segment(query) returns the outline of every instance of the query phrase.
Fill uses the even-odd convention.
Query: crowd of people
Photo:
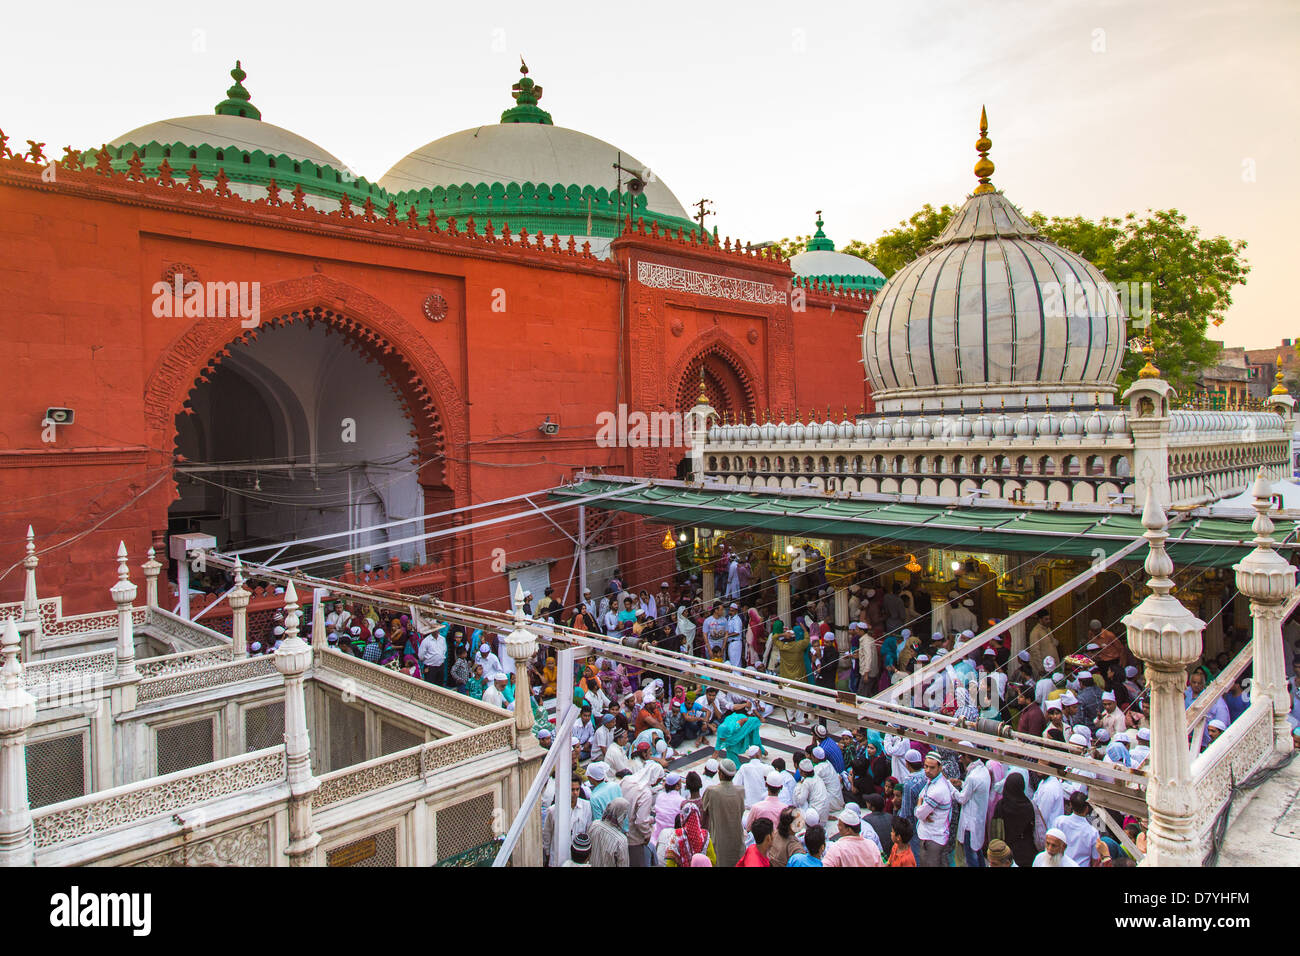
[[[557,833],[553,782],[543,803],[545,856],[550,865],[629,866],[1125,866],[1134,859],[1098,814],[1106,813],[1143,850],[1146,822],[1091,807],[1087,786],[1002,760],[959,753],[921,735],[811,726],[811,740],[789,759],[769,752],[762,732],[774,709],[766,701],[597,656],[573,674],[576,707],[568,833]],[[717,572],[722,595],[706,604],[695,582],[662,582],[657,589],[626,590],[617,572],[600,600],[586,590],[575,604],[564,606],[548,586],[540,601],[526,593],[524,612],[540,626],[564,625],[631,646],[659,648],[832,689],[871,695],[911,677],[910,704],[973,726],[986,719],[1106,764],[1142,773],[1151,746],[1143,673],[1116,629],[1092,619],[1076,652],[1062,652],[1070,622],[1054,622],[1046,609],[1035,617],[1024,648],[1013,654],[1009,634],[971,649],[978,625],[970,595],[950,594],[947,631],[928,631],[924,603],[900,582],[860,581],[849,584],[847,647],[833,626],[833,597],[814,574],[792,601],[792,621],[776,619],[740,555],[725,553]],[[505,650],[503,635],[362,605],[332,602],[324,622],[329,645],[502,708],[514,704],[516,663]],[[528,665],[534,733],[545,748],[558,744],[546,705],[559,686],[555,657],[543,643]],[[1207,746],[1249,706],[1248,670],[1209,708],[1200,747]],[[1188,707],[1229,662],[1226,654],[1193,667],[1185,694]],[[271,652],[282,638],[283,620],[272,620],[269,634],[249,650]],[[1288,674],[1300,627],[1287,624]],[[1080,776],[1113,779],[1093,769]]]

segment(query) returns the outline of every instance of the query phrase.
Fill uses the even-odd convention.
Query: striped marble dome
[[[1096,393],[1112,394],[1125,350],[1126,322],[1117,294],[1098,269],[1079,256],[1041,237],[1001,193],[989,188],[970,197],[937,240],[924,254],[892,276],[878,294],[866,319],[862,338],[864,366],[876,400],[884,407],[908,407],[930,398],[930,408],[970,405],[980,397],[1022,398],[1044,394],[1043,404],[1065,404],[1075,397],[1091,403]]]

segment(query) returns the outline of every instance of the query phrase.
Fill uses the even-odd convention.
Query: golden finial
[[[699,405],[708,405],[708,400],[705,387],[705,369],[702,363],[700,371],[700,390]]]
[[[987,137],[988,123],[985,109],[982,105],[980,125],[980,136],[975,145],[980,157],[974,167],[974,172],[980,181],[974,191],[975,196],[995,192],[995,188],[991,185],[990,179],[995,169],[994,163],[987,157],[993,142]]]
[[[1153,379],[1160,378],[1161,372],[1154,364],[1155,351],[1153,343],[1151,339],[1147,338],[1144,343],[1141,351],[1145,359],[1145,364],[1138,374],[1138,377],[1142,379]]]
[[[1279,356],[1276,363],[1275,384],[1271,391],[1271,395],[1286,395],[1290,393],[1283,383],[1282,358]]]

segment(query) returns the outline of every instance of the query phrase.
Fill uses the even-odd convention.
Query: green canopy
[[[703,489],[670,482],[657,482],[642,488],[645,479],[587,480],[552,491],[549,498],[556,501],[605,494],[612,496],[583,503],[588,507],[634,513],[668,523],[819,537],[852,537],[986,551],[1025,552],[1065,557],[1089,557],[1116,552],[1143,534],[1140,515],[1047,509],[1041,505],[1021,507],[921,504],[823,498],[809,495],[721,488]],[[1226,568],[1243,558],[1253,547],[1251,521],[1187,516],[1170,524],[1167,548],[1178,565]],[[1297,546],[1295,520],[1275,520],[1274,539],[1285,557]]]

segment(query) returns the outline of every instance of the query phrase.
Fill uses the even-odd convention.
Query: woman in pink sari
[[[756,667],[762,659],[766,642],[766,631],[759,613],[754,607],[748,609],[748,619],[749,623],[744,662],[746,667]]]

